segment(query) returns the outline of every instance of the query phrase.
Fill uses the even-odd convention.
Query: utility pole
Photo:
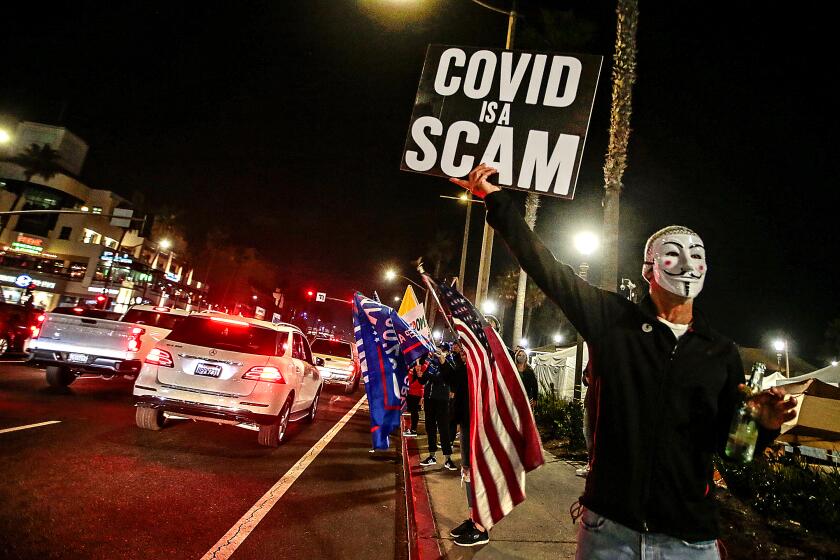
[[[494,232],[485,219],[481,253],[477,285],[475,299],[475,304],[477,308],[481,309],[481,304],[487,296],[489,283],[494,236]],[[477,0],[472,0],[476,3],[486,8],[508,15],[508,25],[505,49],[509,50],[513,47],[515,35],[515,28],[518,15],[517,10],[517,0],[513,0],[510,12],[506,12]]]

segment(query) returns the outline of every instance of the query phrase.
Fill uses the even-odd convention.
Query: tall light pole
[[[479,307],[487,295],[489,282],[494,234],[493,230],[485,220],[479,269],[475,299],[475,304]],[[508,25],[505,48],[506,50],[510,50],[514,44],[516,21],[518,16],[517,9],[517,0],[512,0],[511,11],[506,11],[486,3],[480,0],[471,0],[476,4],[508,16]]]
[[[589,265],[585,260],[598,249],[599,243],[598,237],[594,234],[590,232],[582,232],[575,235],[574,240],[574,244],[577,251],[583,258],[579,265],[578,274],[585,281],[587,282]],[[576,341],[576,354],[573,396],[574,400],[580,401],[582,392],[581,386],[582,374],[583,346],[584,340],[578,331]]]
[[[788,341],[785,337],[785,339],[776,339],[773,343],[774,349],[776,350],[779,369],[781,369],[781,358],[783,352],[785,356],[785,377],[790,378],[789,356],[788,345]]]
[[[465,291],[465,279],[466,259],[468,248],[469,231],[471,220],[472,204],[485,204],[482,200],[473,197],[471,193],[463,193],[457,197],[441,195],[440,198],[458,200],[466,203],[467,207],[462,247],[458,280],[459,284],[458,289],[463,292]]]

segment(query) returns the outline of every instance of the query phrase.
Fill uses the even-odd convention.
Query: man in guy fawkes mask
[[[713,455],[725,448],[731,420],[740,401],[739,387],[746,379],[736,344],[713,330],[693,303],[703,286],[707,270],[704,244],[693,230],[674,225],[656,232],[647,242],[642,273],[650,285],[648,295],[639,304],[586,283],[572,268],[556,260],[526,224],[510,196],[488,180],[497,170],[481,163],[464,179],[450,179],[486,201],[487,221],[501,235],[522,268],[563,311],[588,344],[590,359],[590,391],[595,415],[593,444],[580,515],[577,554],[578,559],[612,559],[616,558],[719,559],[717,507],[712,495]],[[795,399],[784,399],[784,393],[776,387],[754,397],[760,429],[757,453],[777,436],[782,423],[795,418]]]

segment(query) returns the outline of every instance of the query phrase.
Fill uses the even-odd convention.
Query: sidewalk
[[[448,532],[468,517],[465,492],[460,483],[460,471],[449,471],[443,468],[443,455],[437,451],[438,465],[423,468],[417,464],[418,458],[412,456],[410,478],[422,478],[427,489],[434,522],[434,530],[418,532],[418,540],[433,540],[447,559],[525,559],[529,560],[574,558],[577,526],[572,524],[568,509],[582,493],[585,479],[575,476],[575,470],[584,463],[561,461],[544,451],[546,464],[527,475],[526,490],[527,498],[490,531],[490,542],[484,546],[460,547],[455,545]],[[421,418],[418,438],[409,438],[408,454],[423,459],[428,455],[427,440]],[[460,448],[455,446],[452,458],[461,467]],[[422,560],[431,560],[424,555]]]

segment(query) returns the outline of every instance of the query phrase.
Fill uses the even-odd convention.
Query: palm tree
[[[527,275],[524,271],[520,270],[517,292],[514,318],[513,335],[513,343],[517,344],[522,337],[524,308],[525,308],[527,281]],[[534,193],[528,193],[525,204],[525,220],[529,228],[533,230],[536,222],[539,205],[539,196]]]
[[[58,151],[54,150],[48,143],[41,145],[32,143],[28,148],[8,160],[22,167],[26,183],[31,182],[34,176],[42,176],[46,182],[62,170],[58,162],[61,157]],[[10,208],[11,212],[17,210],[20,202],[27,190],[26,186],[18,186],[15,200]],[[7,217],[0,228],[0,237],[2,237],[11,218]]]
[[[617,24],[615,57],[612,74],[613,83],[610,132],[610,139],[604,169],[605,187],[604,202],[604,242],[605,252],[602,273],[602,286],[606,289],[616,292],[618,279],[618,248],[619,206],[623,175],[627,165],[627,148],[631,130],[630,125],[632,94],[632,86],[636,78],[636,34],[638,19],[638,0],[617,0]]]
[[[41,145],[33,143],[22,152],[8,160],[24,168],[23,172],[26,182],[31,182],[32,178],[36,176],[41,176],[47,181],[61,171],[61,167],[58,163],[61,157],[59,152],[51,148],[49,143]]]
[[[541,291],[533,281],[527,282],[526,296],[524,302],[524,306],[526,311],[523,335],[527,335],[532,344],[536,341],[531,339],[530,334],[530,325],[534,310],[542,306],[546,299],[546,295]]]

